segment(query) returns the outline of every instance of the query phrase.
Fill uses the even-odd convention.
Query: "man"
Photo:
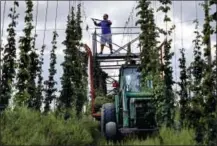
[[[94,24],[97,26],[100,26],[102,29],[101,44],[101,50],[100,54],[104,53],[103,52],[104,47],[107,42],[109,45],[111,55],[113,53],[112,50],[112,41],[111,34],[111,30],[110,25],[111,27],[112,23],[109,19],[108,21],[108,14],[104,14],[103,19],[100,23],[96,23],[94,20]]]

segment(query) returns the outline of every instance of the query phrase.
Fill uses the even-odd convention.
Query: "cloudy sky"
[[[173,40],[172,49],[175,53],[172,64],[174,69],[174,79],[178,80],[179,76],[178,61],[177,61],[180,56],[179,50],[182,46],[186,49],[187,61],[188,65],[192,61],[193,51],[193,46],[192,41],[194,38],[194,30],[195,26],[193,22],[197,17],[200,21],[200,30],[203,24],[204,15],[202,9],[199,5],[202,1],[197,2],[193,1],[187,1],[183,2],[179,1],[174,1],[171,10],[170,15],[172,22],[168,26],[176,24],[175,32],[170,36]],[[113,22],[112,27],[125,27],[128,23],[127,27],[134,27],[137,19],[136,14],[137,10],[135,8],[138,2],[134,1],[81,1],[82,5],[82,15],[84,19],[84,23],[82,24],[83,32],[83,42],[88,44],[91,48],[92,44],[91,35],[93,33],[95,26],[90,18],[95,18],[102,19],[102,15],[106,12],[109,16],[109,19]],[[34,1],[34,22],[35,24],[36,17],[37,11],[38,14],[36,29],[36,33],[38,34],[37,40],[36,47],[40,49],[44,42],[46,44],[46,48],[44,57],[44,61],[43,72],[44,79],[48,79],[48,71],[49,65],[50,51],[52,47],[51,43],[52,39],[52,33],[55,27],[55,21],[56,13],[57,1],[38,1],[38,11],[36,9],[37,5],[37,1]],[[61,77],[62,73],[62,69],[59,65],[63,62],[64,56],[62,50],[66,48],[61,44],[65,37],[65,32],[67,16],[68,15],[70,6],[74,6],[80,2],[78,1],[59,1],[58,4],[57,19],[56,23],[57,27],[57,31],[59,35],[58,41],[57,58],[57,74],[55,77],[58,82],[57,88],[61,87],[59,78]],[[7,16],[9,12],[9,8],[12,4],[11,0],[6,2],[6,3],[2,0],[1,3],[1,31],[3,43],[4,46],[6,42],[7,32],[6,33],[7,26],[10,20]],[[20,5],[17,11],[20,15],[18,20],[17,33],[17,38],[23,34],[22,29],[24,28],[24,24],[25,10],[26,6],[24,1],[19,1]],[[113,42],[121,46],[139,35],[113,35]],[[158,26],[165,28],[167,28],[163,22],[163,15],[159,12],[155,12],[155,20]],[[131,32],[135,33],[140,32],[140,29],[122,29],[112,29],[112,33],[125,32]],[[152,7],[156,10],[161,5],[156,1],[152,1]],[[212,35],[212,47],[216,42],[216,36]],[[47,3],[48,5],[47,21],[45,24],[46,11]],[[132,46],[132,50],[136,51],[136,45],[139,43],[137,42]],[[110,74],[115,74],[115,71],[110,71]],[[88,25],[89,29],[90,30],[86,31],[86,26]],[[114,46],[114,50],[118,48],[117,46]],[[212,7],[211,14],[214,10]],[[44,34],[44,32],[46,25],[46,30]],[[214,55],[214,48],[212,51]],[[110,51],[105,50],[107,53]],[[100,47],[98,43],[98,48]],[[4,13],[4,9],[5,11],[5,16]],[[163,40],[163,37],[160,38]]]

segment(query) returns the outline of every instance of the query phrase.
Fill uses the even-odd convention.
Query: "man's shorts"
[[[112,34],[102,34],[101,37],[101,44],[105,45],[106,43],[111,44],[112,44]]]

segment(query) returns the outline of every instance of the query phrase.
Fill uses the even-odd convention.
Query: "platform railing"
[[[141,47],[138,51],[138,53],[136,53],[128,52],[127,47],[128,47],[137,41],[139,41],[140,32],[124,33],[113,33],[113,29],[136,29],[140,29],[140,27],[111,27],[112,31],[111,35],[121,35],[125,34],[134,35],[138,35],[138,36],[132,39],[124,45],[122,46],[119,45],[113,41],[112,40],[112,45],[113,45],[119,48],[115,50],[113,48],[113,54],[108,54],[98,55],[97,52],[97,46],[100,41],[98,41],[98,38],[101,37],[102,34],[101,33],[97,33],[97,30],[101,30],[101,28],[100,27],[96,27],[94,33],[92,33],[92,50],[94,59],[100,63],[100,67],[105,71],[107,71],[106,70],[110,72],[117,71],[120,69],[121,64],[118,63],[121,62],[125,62],[127,57],[132,58],[138,62],[140,62],[140,57]],[[159,60],[160,64],[164,64],[163,60],[164,52],[163,45],[164,47],[165,40],[159,47],[163,49],[159,49]],[[115,63],[116,62],[117,64],[112,65],[108,63],[113,63],[111,62]],[[107,48],[109,48],[108,44],[104,46]],[[126,52],[124,53],[120,53],[122,50]],[[101,64],[102,63],[107,63],[105,64]],[[108,76],[110,77],[109,73]],[[163,74],[162,75],[163,77]]]
[[[121,50],[123,50],[127,51],[126,47],[129,45],[130,42],[131,44],[137,41],[138,39],[139,41],[139,36],[140,32],[134,32],[128,33],[130,32],[124,33],[126,32],[120,33],[112,33],[114,32],[111,33],[112,37],[114,35],[123,35],[127,34],[132,35],[139,35],[131,41],[122,46],[121,46],[116,43],[115,44],[113,40],[112,43],[112,45],[118,47],[118,49],[116,50],[113,49],[114,53],[113,51],[113,54],[108,54],[108,56],[106,57],[113,56],[118,53],[120,53]],[[102,34],[101,33],[97,33],[97,30],[101,29],[100,27],[96,27],[94,33],[92,33],[92,40],[93,56],[98,56],[97,53],[97,43],[99,43],[101,42],[96,38],[101,37]],[[127,28],[130,29],[128,28],[133,29],[140,29],[140,27],[111,27],[112,30],[115,29],[125,29]],[[132,53],[131,52],[132,56],[134,54],[134,56],[137,56],[137,54]],[[104,46],[107,48],[109,48],[109,46],[107,45]]]

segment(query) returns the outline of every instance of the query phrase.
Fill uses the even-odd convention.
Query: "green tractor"
[[[93,76],[94,68],[93,63],[94,58],[92,55],[91,49],[86,45],[84,45],[88,53],[89,59],[89,71],[90,89],[91,105],[92,115],[96,120],[100,121],[100,125],[101,133],[105,136],[107,140],[115,140],[120,137],[124,136],[126,134],[135,133],[144,134],[151,133],[158,130],[157,124],[155,118],[155,108],[153,104],[153,100],[154,98],[152,92],[152,81],[147,81],[147,88],[143,89],[141,87],[141,76],[140,65],[135,63],[135,61],[131,61],[131,63],[122,65],[119,70],[119,82],[116,82],[115,86],[115,90],[113,103],[107,103],[103,104],[101,108],[101,112],[97,112],[95,108],[95,97],[96,99],[94,84],[94,80]]]
[[[130,64],[122,65],[120,69],[119,79],[119,83],[115,85],[116,90],[115,95],[115,101],[112,103],[106,103],[102,105],[101,112],[101,121],[100,119],[101,127],[101,131],[104,136],[109,140],[113,140],[122,135],[131,133],[135,133],[146,134],[158,130],[157,125],[155,118],[155,109],[152,103],[153,99],[153,94],[151,94],[152,82],[148,80],[147,86],[148,84],[148,88],[145,92],[141,90],[141,73],[139,68],[139,64],[132,63],[134,64]]]

